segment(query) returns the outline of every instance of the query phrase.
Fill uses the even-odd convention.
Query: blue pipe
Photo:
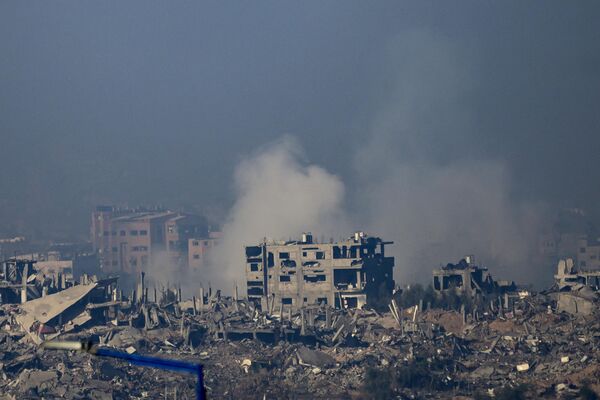
[[[173,360],[126,353],[105,348],[92,348],[90,352],[98,356],[108,357],[126,360],[127,361],[134,365],[146,367],[156,368],[178,372],[185,372],[195,374],[197,377],[196,388],[196,400],[206,400],[204,385],[203,370],[203,365],[177,360]]]

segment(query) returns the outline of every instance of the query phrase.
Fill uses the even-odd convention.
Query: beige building
[[[284,242],[264,242],[258,245],[245,247],[246,261],[246,281],[248,298],[258,303],[266,304],[267,299],[278,308],[285,307],[296,309],[304,305],[315,304],[328,304],[338,308],[359,308],[366,304],[372,304],[391,296],[394,286],[393,274],[394,258],[385,256],[385,245],[393,244],[374,237],[368,237],[360,231],[347,240],[335,243],[315,243],[311,234],[303,234],[301,240]]]
[[[142,271],[153,262],[164,264],[164,268],[188,268],[188,251],[189,239],[208,237],[208,226],[204,217],[195,215],[164,210],[120,209],[112,207],[98,207],[92,215],[91,235],[94,251],[98,254],[102,270],[108,272],[122,272],[133,273]]]
[[[222,234],[221,232],[209,232],[209,238],[194,238],[188,239],[188,265],[190,269],[200,269],[207,266],[208,261],[208,257],[213,248],[218,244]]]
[[[581,237],[578,241],[577,246],[577,265],[580,270],[591,271],[596,271],[600,270],[600,238]]]

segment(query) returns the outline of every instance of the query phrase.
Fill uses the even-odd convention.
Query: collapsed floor
[[[540,294],[517,300],[509,311],[499,309],[470,314],[434,309],[419,313],[417,307],[380,314],[371,310],[334,310],[324,307],[308,307],[300,312],[266,315],[248,302],[214,295],[198,301],[123,304],[112,323],[94,326],[94,321],[89,321],[79,329],[60,335],[60,340],[90,340],[125,351],[201,362],[205,367],[205,384],[208,398],[304,399],[329,398],[488,398],[512,387],[526,398],[576,398],[600,393],[597,378],[600,374],[600,324],[597,313],[576,316],[556,311],[556,302],[547,296]],[[194,398],[194,380],[191,376],[132,366],[120,361],[98,357],[85,353],[45,351],[40,349],[17,322],[22,309],[17,305],[3,305],[0,317],[0,399],[64,398],[69,399],[137,399]]]

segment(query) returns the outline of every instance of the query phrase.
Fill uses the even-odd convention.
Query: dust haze
[[[532,279],[539,271],[533,260],[544,205],[515,200],[511,196],[513,185],[512,171],[500,160],[483,158],[469,149],[468,140],[476,134],[473,125],[473,111],[460,102],[465,93],[476,84],[458,47],[432,32],[413,31],[394,40],[388,48],[386,58],[395,70],[385,102],[372,121],[370,129],[352,150],[355,182],[345,184],[342,177],[319,166],[306,164],[299,158],[303,152],[298,142],[289,135],[261,149],[238,165],[235,176],[236,200],[224,228],[224,239],[214,260],[210,279],[221,282],[243,281],[243,245],[259,243],[264,237],[275,239],[297,238],[302,231],[311,231],[318,236],[338,238],[351,233],[350,229],[360,229],[396,242],[389,250],[396,260],[395,279],[401,284],[428,281],[431,269],[473,254],[480,263],[490,266],[497,277]]]
[[[236,281],[243,286],[244,268],[244,245],[256,245],[266,238],[280,240],[297,239],[302,232],[314,232],[317,238],[324,235],[329,238],[342,231],[346,223],[343,213],[344,186],[339,178],[321,167],[305,163],[299,143],[290,136],[285,136],[280,140],[262,148],[242,162],[236,169],[234,180],[236,200],[223,227],[223,240],[216,249],[208,277],[213,282],[227,290]]]

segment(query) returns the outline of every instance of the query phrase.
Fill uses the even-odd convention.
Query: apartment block
[[[346,240],[335,243],[315,243],[310,233],[303,234],[301,240],[282,242],[273,241],[245,247],[246,263],[246,281],[248,298],[258,304],[265,303],[267,299],[273,304],[294,309],[311,304],[326,304],[339,308],[359,308],[366,304],[371,304],[390,296],[394,288],[393,272],[394,258],[385,256],[385,246],[392,244],[376,237],[369,237],[360,231]]]
[[[583,271],[600,271],[600,238],[592,238],[588,236],[581,236],[577,243],[577,267]]]
[[[102,270],[108,272],[118,272],[135,273],[143,270],[152,263],[157,267],[172,268],[188,268],[189,238],[208,238],[208,226],[204,217],[190,214],[160,209],[122,209],[109,206],[100,206],[92,214],[91,236],[94,250],[98,255]]]
[[[208,262],[208,257],[213,248],[218,245],[222,236],[222,232],[209,232],[209,236],[206,238],[192,238],[188,239],[188,265],[190,269],[200,269],[206,266]]]

